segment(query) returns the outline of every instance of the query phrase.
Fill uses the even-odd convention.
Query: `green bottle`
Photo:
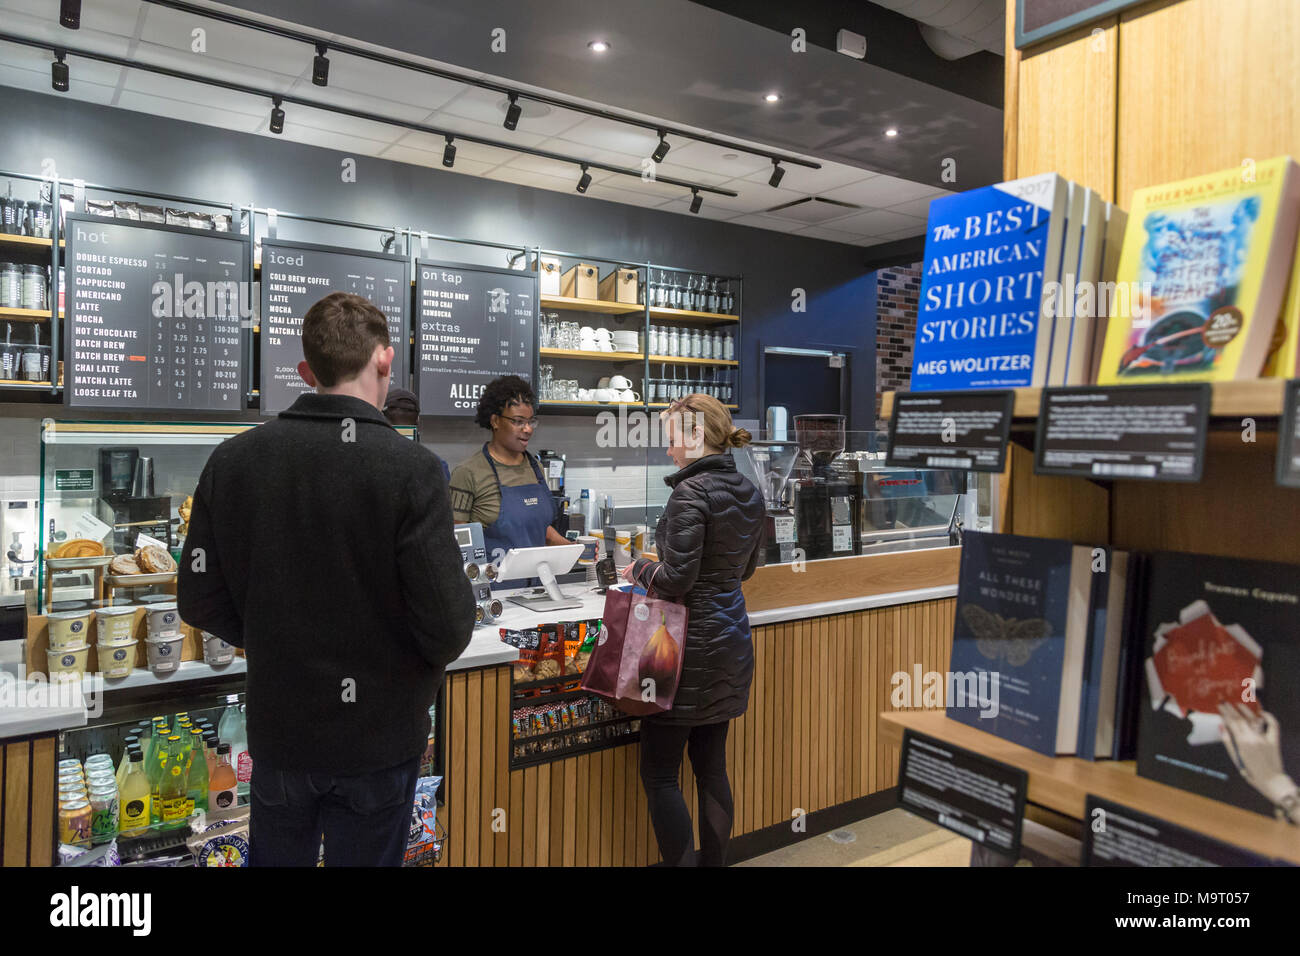
[[[208,796],[209,776],[203,737],[201,731],[195,728],[192,735],[187,774],[187,817],[197,809],[206,809],[208,804]]]
[[[185,771],[185,749],[181,736],[173,733],[167,739],[166,745],[167,761],[162,770],[158,792],[159,796],[161,825],[165,829],[173,829],[184,825],[186,821],[187,781]]]
[[[170,753],[169,733],[163,725],[155,725],[154,732],[150,742],[150,748],[145,760],[147,773],[151,788],[151,799],[150,803],[151,821],[155,825],[161,822],[161,809],[160,788],[163,776],[169,761]]]

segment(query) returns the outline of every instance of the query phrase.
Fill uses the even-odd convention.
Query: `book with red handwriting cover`
[[[1300,778],[1300,695],[1295,692],[1300,675],[1300,566],[1184,553],[1156,553],[1147,558],[1144,611],[1139,622],[1143,644],[1143,674],[1137,747],[1137,771],[1142,776],[1263,814],[1281,814],[1282,800]]]

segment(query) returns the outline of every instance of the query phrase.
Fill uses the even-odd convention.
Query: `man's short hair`
[[[354,377],[368,364],[376,346],[388,347],[390,343],[387,319],[381,311],[363,296],[343,292],[334,292],[317,301],[305,314],[302,327],[302,345],[305,360],[321,386],[330,387]]]

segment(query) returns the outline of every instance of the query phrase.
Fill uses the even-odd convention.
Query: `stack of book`
[[[1072,755],[1087,759],[1134,759],[1140,775],[1265,814],[1295,810],[1286,803],[1300,798],[1300,697],[1290,688],[1300,677],[1300,566],[1193,554],[1129,552],[1050,539],[970,532],[964,536],[947,699],[947,716],[1050,756]]]
[[[1092,190],[1051,173],[998,184],[935,200],[930,204],[911,384],[912,391],[1224,380],[1300,374],[1300,277],[1300,261],[1296,235],[1300,222],[1300,167],[1286,156],[1221,172],[1135,191],[1128,214]]]

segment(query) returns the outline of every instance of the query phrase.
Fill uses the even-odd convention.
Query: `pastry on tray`
[[[57,558],[75,558],[98,557],[105,555],[104,548],[101,543],[90,539],[79,538],[66,541],[57,547],[52,557]]]
[[[169,573],[177,570],[177,565],[168,551],[156,545],[147,545],[135,551],[135,560],[143,573]]]
[[[135,560],[134,556],[130,554],[117,555],[109,564],[109,573],[115,575],[134,575],[142,573],[141,569]]]

